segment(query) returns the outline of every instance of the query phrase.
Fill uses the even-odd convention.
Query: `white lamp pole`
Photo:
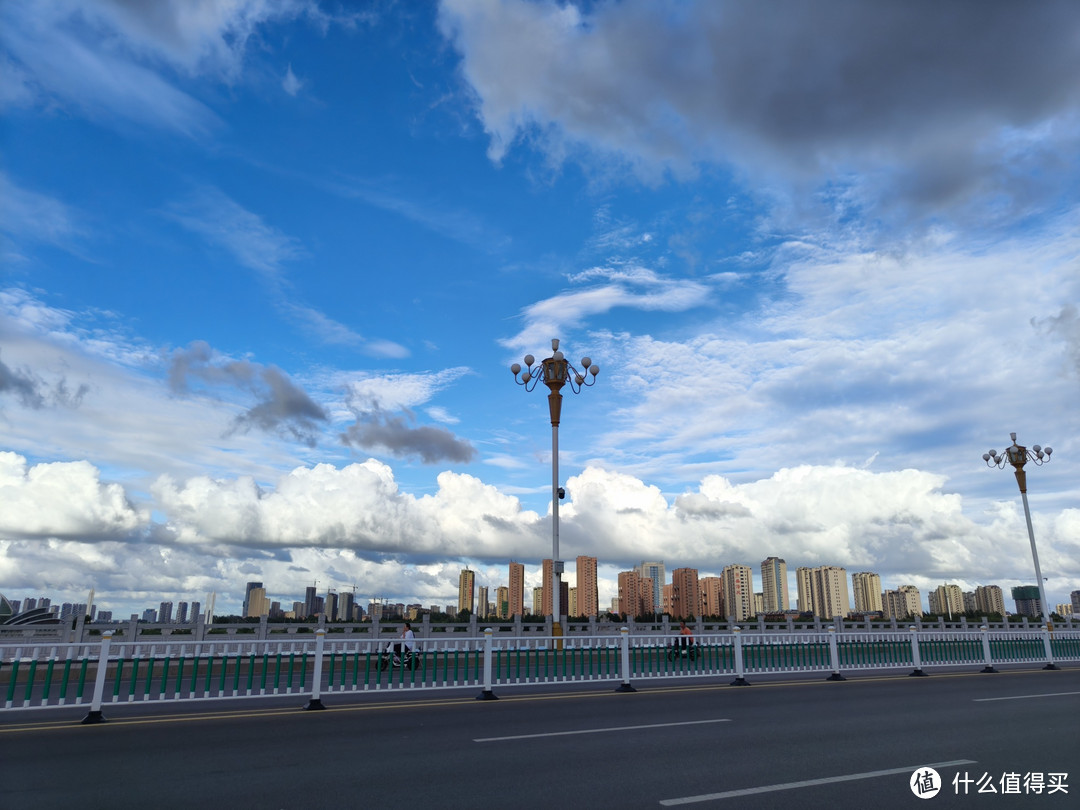
[[[1016,432],[1010,434],[1013,444],[1001,455],[992,449],[981,457],[988,466],[1002,468],[1008,463],[1014,467],[1015,474],[1022,498],[1028,533],[1043,613],[1048,628],[1050,628],[1050,609],[1040,568],[1027,494],[1025,464],[1030,461],[1039,466],[1050,461],[1053,449],[1049,447],[1043,448],[1035,444],[1030,451],[1016,442]]]
[[[563,564],[559,556],[559,502],[564,493],[559,484],[558,460],[559,456],[558,435],[561,413],[562,389],[568,382],[573,393],[580,393],[583,388],[594,384],[599,371],[588,356],[581,359],[581,372],[572,366],[559,349],[559,339],[552,339],[552,356],[543,360],[538,368],[534,368],[535,359],[531,354],[524,357],[525,369],[515,362],[511,367],[516,382],[528,391],[533,390],[541,379],[549,389],[548,401],[552,432],[552,616],[554,636],[561,636],[561,614],[560,595]]]

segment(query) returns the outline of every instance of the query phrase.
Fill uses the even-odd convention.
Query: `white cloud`
[[[199,80],[233,85],[242,80],[252,42],[259,42],[261,31],[269,25],[305,18],[324,32],[331,23],[352,27],[359,21],[375,18],[369,13],[334,15],[322,11],[314,0],[157,0],[151,3],[133,3],[122,0],[90,0],[75,5],[51,0],[14,0],[3,5],[0,41],[16,61],[4,60],[11,67],[0,95],[0,101],[24,105],[35,99],[43,105],[57,102],[107,124],[121,121],[170,130],[189,137],[204,137],[223,125],[216,112],[179,85]],[[302,85],[289,68],[282,85],[293,96]]]
[[[439,392],[449,387],[472,371],[466,367],[454,367],[431,373],[352,374],[345,383],[348,390],[348,399],[356,410],[376,408],[386,411],[396,411],[418,407],[429,401]]]
[[[265,492],[250,479],[214,480],[200,476],[181,483],[162,477],[152,488],[156,503],[168,517],[168,527],[179,543],[262,548],[332,547],[393,554],[434,555],[441,559],[502,556],[514,548],[535,553],[537,515],[522,509],[517,499],[504,495],[470,475],[440,472],[436,494],[419,497],[400,492],[390,467],[371,459],[339,469],[324,464],[296,469],[278,481],[274,490]]]
[[[26,239],[64,246],[84,229],[78,224],[78,216],[66,205],[53,197],[23,188],[12,181],[6,172],[0,171],[0,229],[19,239]]]
[[[0,493],[18,508],[0,527],[0,575],[15,588],[30,580],[73,593],[96,586],[103,603],[148,604],[158,594],[193,600],[214,589],[224,610],[236,610],[239,582],[260,577],[281,597],[298,596],[313,580],[342,591],[355,584],[360,595],[439,604],[452,600],[458,570],[468,564],[481,572],[481,584],[505,585],[507,560],[526,561],[531,575],[550,550],[550,524],[514,498],[472,476],[443,472],[436,493],[419,497],[400,491],[390,467],[372,460],[339,468],[324,464],[298,468],[263,488],[247,477],[225,479],[161,477],[152,488],[152,503],[139,511],[131,506],[118,485],[101,483],[98,471],[87,463],[27,465],[25,458],[0,453]],[[670,567],[692,566],[709,575],[734,562],[756,566],[768,555],[782,556],[790,566],[831,564],[880,573],[887,588],[910,582],[925,590],[943,581],[1007,586],[1031,580],[1023,513],[1016,502],[995,502],[981,525],[965,515],[962,496],[947,491],[945,477],[911,469],[880,473],[841,466],[805,466],[780,470],[768,478],[737,484],[713,475],[673,499],[636,477],[592,466],[568,479],[562,526],[562,556],[570,560],[580,554],[598,556],[605,578],[600,590],[613,593],[613,574],[643,559],[663,558]],[[1043,567],[1058,591],[1080,587],[1080,509],[1035,516]],[[149,507],[164,517],[150,524]],[[28,578],[29,568],[49,572]]]
[[[63,463],[46,463],[30,466],[24,457],[11,452],[0,451],[0,500],[5,506],[0,512],[0,538],[58,537],[87,541],[128,536],[147,523],[147,515],[141,514],[129,503],[121,485],[101,483],[98,471],[86,461]]]
[[[171,130],[190,137],[206,135],[221,124],[216,114],[201,102],[164,79],[152,69],[133,61],[126,56],[104,48],[91,36],[84,40],[80,33],[86,30],[72,14],[74,10],[52,3],[12,3],[5,4],[0,32],[0,42],[20,63],[24,90],[19,97],[26,103],[27,88],[31,89],[43,104],[55,99],[95,120],[122,121]]]
[[[620,308],[644,311],[681,312],[705,305],[711,296],[711,287],[696,280],[666,278],[649,269],[640,267],[592,268],[570,276],[570,282],[580,284],[601,280],[608,283],[594,284],[583,289],[564,292],[525,307],[522,314],[524,324],[519,334],[499,342],[504,346],[525,351],[532,351],[545,344],[554,336],[566,334],[570,329],[580,326],[590,318]]]
[[[285,75],[282,81],[282,89],[289,95],[295,97],[303,86],[305,84],[294,74],[291,63],[289,64]]]
[[[241,266],[258,271],[273,281],[277,279],[284,263],[304,255],[298,241],[265,223],[261,217],[245,208],[216,188],[209,187],[201,190],[183,202],[171,207],[169,215],[186,228],[201,235],[211,243],[229,252]]]

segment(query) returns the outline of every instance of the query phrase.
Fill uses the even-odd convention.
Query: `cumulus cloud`
[[[339,469],[325,464],[296,469],[276,482],[274,490],[264,491],[252,479],[214,480],[200,476],[181,483],[164,476],[152,488],[156,501],[168,516],[168,527],[180,544],[268,547],[331,547],[392,554],[429,555],[442,559],[466,556],[491,557],[506,554],[508,549],[535,550],[537,515],[522,509],[518,500],[471,476],[446,472],[439,474],[437,493],[419,498],[400,491],[389,466],[372,459]]]
[[[1042,2],[1030,8],[954,0],[932,4],[847,2],[785,3],[781,14],[771,5],[710,1],[673,4],[645,0],[585,6],[558,2],[443,0],[439,27],[462,56],[461,73],[474,97],[493,161],[501,161],[517,143],[531,144],[558,162],[573,154],[610,155],[652,180],[666,170],[685,177],[702,161],[728,166],[758,182],[815,186],[826,178],[836,186],[825,195],[863,205],[908,207],[926,217],[976,200],[982,215],[1035,210],[1035,189],[1066,188],[1077,167],[1060,156],[1075,153],[1080,133],[1080,90],[1072,79],[1080,70],[1075,41],[1080,26],[1069,2]]]
[[[86,541],[126,537],[147,524],[148,518],[129,502],[120,484],[105,484],[100,481],[99,471],[86,461],[43,463],[31,466],[23,456],[0,450],[0,500],[5,506],[0,512],[0,538],[59,538]]]

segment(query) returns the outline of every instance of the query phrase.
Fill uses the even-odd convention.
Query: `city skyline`
[[[985,583],[966,588],[956,583],[934,584],[925,590],[908,582],[885,588],[876,572],[849,572],[841,566],[798,566],[790,573],[784,560],[771,555],[754,567],[739,563],[727,564],[715,574],[692,568],[678,568],[671,572],[686,571],[683,583],[697,582],[698,601],[704,606],[710,590],[715,592],[725,615],[740,619],[755,615],[755,599],[760,613],[788,613],[792,608],[770,609],[766,589],[781,570],[786,584],[784,601],[796,611],[828,616],[844,604],[851,613],[896,612],[888,603],[890,593],[895,602],[927,613],[976,611],[1005,613],[1003,595],[1017,588],[1032,588],[1031,584],[1005,587]],[[495,595],[494,610],[498,613],[498,592],[507,592],[507,615],[550,615],[551,606],[546,577],[551,560],[547,557],[533,573],[523,562],[508,561],[501,581],[497,575],[486,583],[470,568],[459,569],[457,589],[453,597],[458,605],[445,604],[445,612],[457,614],[469,600],[471,613],[482,612],[475,593],[479,590]],[[624,587],[631,590],[641,613],[683,611],[682,602],[653,601],[654,595],[675,582],[641,575],[646,570],[663,578],[666,566],[664,561],[643,562],[617,574],[610,599],[600,595],[597,558],[583,555],[566,569],[561,583],[566,606],[576,599],[578,567],[584,562],[588,581],[597,583],[596,615],[608,609],[600,606],[622,602]],[[368,595],[332,588],[320,593],[314,585],[305,586],[303,600],[273,599],[261,581],[246,582],[244,601],[234,615],[224,607],[214,615],[256,616],[249,608],[253,603],[266,612],[273,602],[282,614],[293,612],[307,617],[322,612],[327,600],[332,600],[335,615],[341,599],[368,612],[368,605],[393,604],[423,606],[421,601],[388,595]],[[521,609],[515,609],[510,582],[520,579]],[[1069,600],[1050,603],[1051,610],[1077,601],[1079,590],[1069,593]],[[903,596],[910,589],[917,594],[914,601]],[[964,605],[964,595],[972,597],[972,606]],[[990,589],[997,589],[996,600],[986,593]],[[177,598],[177,604],[200,601]],[[216,593],[206,595],[207,602],[218,597]],[[587,609],[576,615],[591,615]],[[524,599],[525,592],[533,595],[529,600]],[[20,597],[3,594],[19,602]]]
[[[1022,503],[1011,470],[987,470],[981,455],[1010,441],[1054,446],[1053,463],[1028,470],[1028,498],[1049,603],[1064,603],[1080,585],[1080,276],[1080,86],[1080,17],[1068,3],[791,3],[785,14],[734,0],[528,1],[341,4],[331,0],[129,3],[0,2],[3,138],[0,154],[0,589],[81,601],[90,588],[119,612],[213,592],[235,613],[255,580],[306,600],[305,587],[452,605],[463,566],[487,585],[509,558],[527,563],[529,581],[506,583],[518,612],[552,546],[551,490],[560,487],[560,555],[595,555],[600,605],[617,596],[618,573],[656,559],[711,575],[769,553],[796,567],[878,572],[887,586],[1030,585],[1035,578]],[[529,353],[543,361],[555,338],[575,365],[586,355],[601,370],[587,396],[565,396],[559,437],[561,481],[551,482],[551,427],[543,390],[524,397],[509,368]]]

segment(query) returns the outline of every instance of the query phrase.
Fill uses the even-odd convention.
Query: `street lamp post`
[[[541,379],[550,390],[548,400],[552,434],[552,607],[553,635],[561,636],[560,613],[561,578],[563,564],[559,557],[559,503],[564,494],[559,484],[558,461],[559,457],[558,434],[561,412],[562,390],[567,383],[575,394],[580,393],[583,388],[594,384],[600,369],[587,356],[581,359],[581,371],[572,366],[559,349],[559,340],[552,339],[552,356],[543,360],[539,367],[534,368],[535,359],[531,354],[524,357],[525,369],[515,362],[511,367],[516,382],[528,391],[532,391]]]
[[[1001,468],[1010,463],[1014,468],[1023,503],[1028,533],[1043,613],[1048,629],[1050,629],[1050,611],[1038,557],[1027,495],[1025,464],[1030,461],[1039,466],[1049,462],[1052,454],[1052,448],[1034,445],[1029,452],[1028,447],[1017,445],[1015,432],[1010,434],[1013,444],[1000,455],[993,448],[981,457],[988,466]]]

